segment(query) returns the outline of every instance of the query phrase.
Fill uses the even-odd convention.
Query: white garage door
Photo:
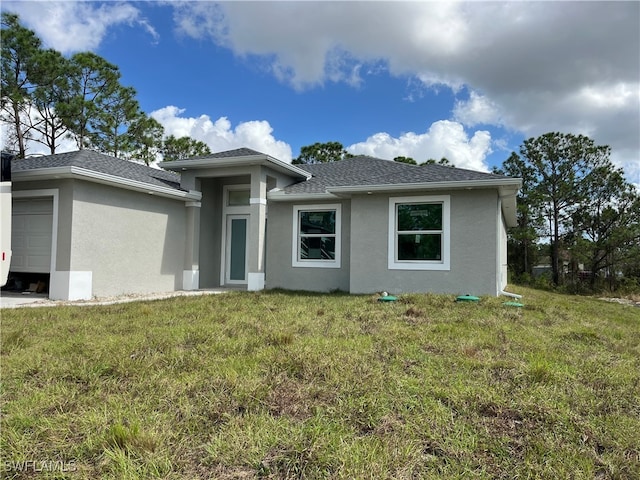
[[[52,240],[53,200],[50,196],[45,198],[19,199],[13,199],[12,225],[12,248],[11,271],[18,272],[50,273]]]

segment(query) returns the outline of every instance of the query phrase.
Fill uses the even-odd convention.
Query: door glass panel
[[[230,257],[229,278],[230,280],[245,281],[246,261],[246,243],[247,219],[235,218],[231,220],[231,234]]]

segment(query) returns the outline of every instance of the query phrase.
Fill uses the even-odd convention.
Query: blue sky
[[[298,155],[301,146],[316,142],[339,141],[351,152],[390,159],[401,154],[420,161],[445,156],[457,166],[486,171],[499,164],[526,139],[551,131],[588,135],[598,143],[611,145],[613,162],[624,167],[629,179],[640,186],[640,2],[511,2],[507,3],[455,2],[71,2],[2,1],[1,9],[19,14],[23,24],[35,31],[45,44],[69,55],[77,51],[93,51],[120,67],[123,84],[135,87],[143,110],[161,122],[167,134],[189,135],[205,142],[215,151],[247,146],[287,161]]]

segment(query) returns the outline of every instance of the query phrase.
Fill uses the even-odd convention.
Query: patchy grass
[[[640,308],[520,288],[526,306],[522,309],[502,306],[503,299],[483,298],[479,304],[455,303],[453,296],[407,295],[392,303],[379,303],[374,296],[324,295],[279,292],[241,293],[106,306],[2,310],[1,442],[3,478],[80,478],[217,478],[222,479],[285,478],[321,479],[506,478],[640,479]]]

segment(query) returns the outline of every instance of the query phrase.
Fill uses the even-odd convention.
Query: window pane
[[[305,234],[335,234],[335,221],[336,213],[334,209],[329,211],[300,211],[300,233]]]
[[[443,205],[439,203],[433,204],[400,204],[397,206],[398,212],[398,231],[425,230],[442,230],[442,219]]]
[[[233,206],[250,205],[250,190],[249,189],[245,190],[228,190],[228,206]]]
[[[300,259],[303,260],[307,259],[312,260],[335,260],[335,237],[302,237],[300,247]]]
[[[398,260],[427,260],[438,261],[442,259],[441,242],[442,234],[400,234],[398,237]]]

